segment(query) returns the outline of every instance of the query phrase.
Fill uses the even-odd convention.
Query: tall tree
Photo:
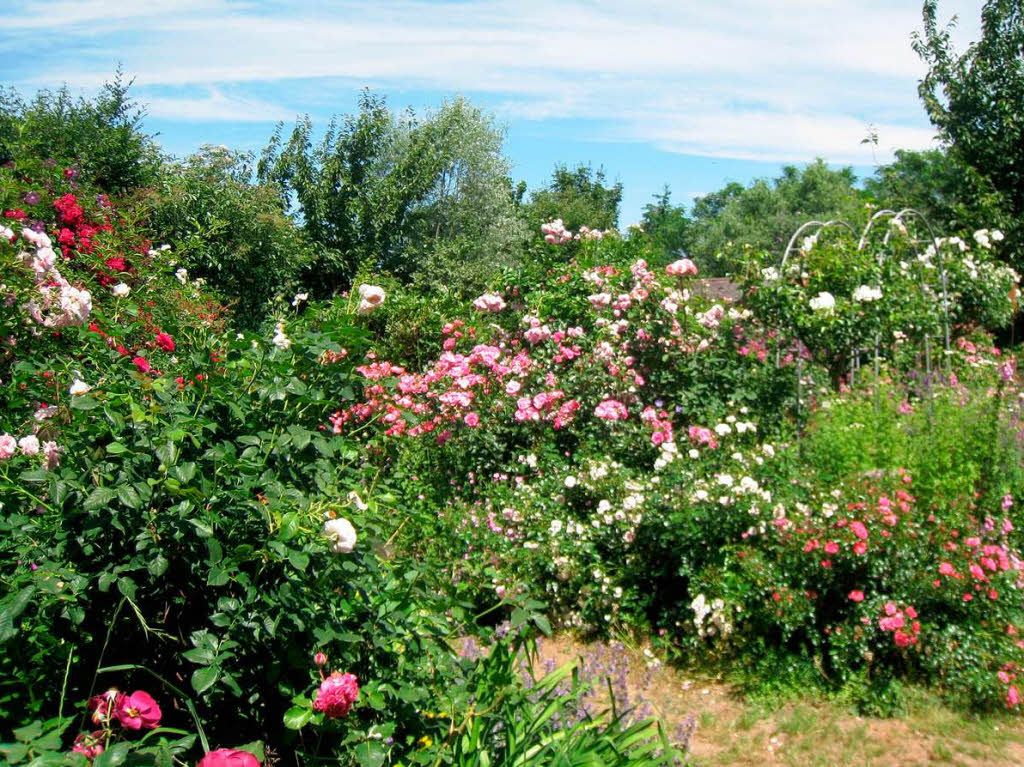
[[[958,158],[984,176],[1002,196],[1007,210],[1018,223],[1024,215],[1024,0],[987,0],[981,11],[981,38],[959,55],[951,41],[950,26],[939,27],[937,0],[925,0],[923,8],[924,34],[915,34],[914,49],[928,66],[928,72],[919,85],[919,93],[930,118]],[[1019,261],[1022,255],[1021,225],[1017,223],[1010,243]]]
[[[660,194],[654,195],[654,202],[645,206],[641,225],[644,231],[661,251],[663,260],[670,262],[689,247],[690,221],[687,217],[684,205],[672,205],[670,187],[666,184]]]
[[[298,215],[311,238],[329,249],[313,267],[311,286],[320,293],[344,288],[360,266],[388,271],[403,279],[412,279],[430,256],[439,252],[455,253],[459,264],[492,256],[514,246],[517,221],[505,158],[501,154],[502,134],[489,117],[460,98],[419,119],[410,110],[400,117],[393,114],[382,97],[364,91],[358,113],[330,123],[322,140],[314,144],[312,124],[308,117],[298,121],[286,141],[280,124],[258,165],[259,180],[277,185],[284,200]]]
[[[527,217],[535,229],[541,223],[558,218],[562,219],[568,229],[575,231],[582,225],[594,229],[612,229],[617,227],[623,188],[620,181],[608,186],[603,168],[594,169],[588,165],[582,164],[571,170],[565,165],[557,165],[548,186],[535,192],[527,209]]]

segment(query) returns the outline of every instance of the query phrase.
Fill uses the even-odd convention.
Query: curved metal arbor
[[[941,305],[943,324],[944,346],[948,367],[950,344],[948,287],[948,278],[945,261],[942,255],[941,243],[927,217],[915,208],[905,208],[901,210],[883,209],[876,212],[871,216],[860,235],[857,244],[857,251],[863,250],[868,243],[871,230],[877,222],[886,219],[902,224],[906,218],[911,217],[921,221],[927,229],[939,268],[942,300]],[[800,236],[809,231],[815,236],[825,229],[836,227],[846,229],[854,238],[858,235],[853,226],[842,220],[834,219],[823,222],[816,220],[804,223],[792,235],[783,254],[779,267],[780,279],[784,275],[786,264]],[[861,350],[855,350],[851,352],[850,369],[851,384],[860,363]],[[931,360],[930,338],[925,335],[926,374],[930,377],[932,367]],[[876,338],[874,359],[876,375],[879,369],[879,344]],[[891,226],[886,232],[882,244],[887,245],[892,233]],[[881,265],[886,257],[886,251],[880,250],[877,263]],[[803,377],[798,353],[798,378]],[[780,365],[781,355],[777,350],[776,365]],[[913,237],[912,242],[917,246],[923,241]],[[798,408],[800,386],[798,380]],[[923,281],[922,289],[928,287]]]

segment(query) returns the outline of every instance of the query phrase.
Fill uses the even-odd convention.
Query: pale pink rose
[[[21,451],[25,455],[35,455],[39,453],[40,447],[40,443],[37,437],[33,435],[28,435],[18,440],[18,445]]]
[[[0,436],[0,460],[9,460],[17,451],[17,440],[11,435],[6,433]]]
[[[695,275],[699,272],[693,261],[687,258],[683,258],[672,263],[666,267],[666,273],[675,276]]]

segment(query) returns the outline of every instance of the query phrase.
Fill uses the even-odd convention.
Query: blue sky
[[[185,154],[206,143],[259,150],[277,122],[308,112],[317,123],[354,108],[359,91],[366,86],[386,95],[392,107],[428,109],[460,93],[492,111],[507,130],[506,150],[516,176],[536,187],[544,184],[556,163],[591,163],[625,185],[622,225],[638,221],[643,207],[667,182],[676,201],[685,203],[728,182],[775,176],[782,164],[802,164],[819,156],[867,176],[897,148],[926,148],[934,135],[917,98],[916,85],[924,70],[910,46],[911,33],[920,26],[920,0],[652,0],[569,2],[534,0],[64,0],[7,0],[0,30],[0,60],[5,82],[27,93],[64,83],[83,93],[93,92],[120,65],[136,79],[135,96],[149,105],[148,127],[170,153]],[[953,38],[962,47],[976,35],[982,0],[945,0],[939,4],[942,19],[960,16]],[[870,124],[879,132],[878,148],[861,145]]]

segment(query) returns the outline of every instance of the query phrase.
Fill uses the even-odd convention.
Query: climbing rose
[[[76,379],[70,387],[69,392],[72,396],[78,396],[86,394],[91,390],[91,386],[90,386],[80,379]]]
[[[473,301],[473,307],[479,311],[496,313],[502,311],[506,306],[505,301],[499,296],[495,294],[484,294]]]
[[[158,726],[162,713],[158,704],[149,694],[143,691],[136,691],[118,700],[114,715],[126,729],[137,730],[144,728],[153,729]]]
[[[24,455],[34,455],[38,454],[40,447],[39,439],[33,435],[29,435],[22,438],[18,441],[18,445],[21,451]]]
[[[1016,686],[1010,686],[1007,691],[1007,703],[1009,707],[1014,707],[1018,705],[1020,701],[1020,696]]]
[[[863,592],[858,590],[854,590],[849,593],[848,598],[852,601],[856,602],[860,602],[864,600],[865,596]]]
[[[132,362],[138,369],[142,373],[148,373],[151,368],[149,361],[145,358],[141,356],[137,356],[133,358]]]
[[[342,674],[338,672],[334,672],[322,682],[315,696],[313,704],[314,709],[324,712],[328,718],[335,718],[345,716],[358,697],[359,689],[357,678],[350,673]]]
[[[613,399],[606,399],[597,405],[594,412],[595,416],[602,419],[614,421],[617,420],[625,420],[628,416],[627,407],[618,401]]]
[[[373,311],[385,301],[385,291],[380,287],[367,284],[361,284],[358,288],[361,299],[357,309],[359,314],[367,314]]]
[[[233,749],[222,748],[208,753],[198,762],[197,767],[260,767],[260,763],[255,756],[247,752]]]

